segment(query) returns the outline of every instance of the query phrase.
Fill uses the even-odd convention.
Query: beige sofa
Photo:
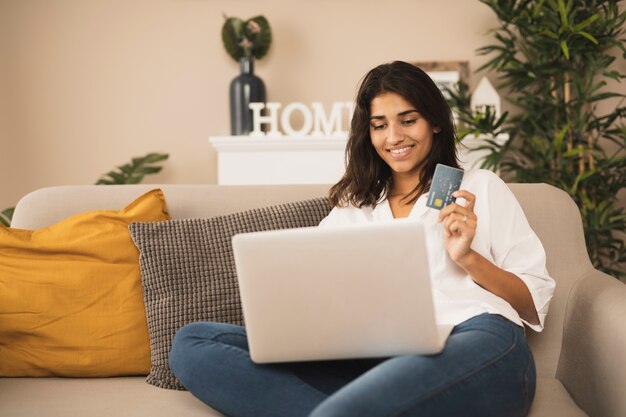
[[[511,188],[521,203],[532,226],[544,244],[548,259],[548,269],[558,284],[543,334],[534,334],[531,330],[529,337],[538,368],[538,388],[530,417],[573,417],[582,416],[605,417],[626,417],[626,285],[593,269],[586,253],[580,216],[574,203],[564,192],[543,184],[511,184]],[[72,186],[41,189],[26,196],[18,203],[12,225],[17,228],[36,229],[78,212],[94,209],[118,209],[146,190],[158,187],[163,188],[172,218],[209,217],[259,207],[326,195],[327,185],[271,186],[152,185],[127,186]],[[0,378],[0,417],[38,416],[55,417],[76,417],[207,416],[218,415],[186,392],[163,390],[147,384],[142,377],[88,379],[32,378]]]

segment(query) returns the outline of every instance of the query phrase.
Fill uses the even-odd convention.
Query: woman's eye
[[[407,119],[409,120],[405,120],[401,123],[403,123],[403,125],[408,126],[413,125],[416,121],[416,119]]]
[[[386,125],[385,124],[382,124],[378,125],[372,125],[372,129],[375,130],[379,130],[383,129]]]

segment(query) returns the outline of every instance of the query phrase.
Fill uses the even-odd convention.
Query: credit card
[[[427,199],[426,206],[440,210],[441,209],[457,200],[451,195],[460,188],[461,182],[463,177],[464,171],[460,169],[451,167],[441,164],[437,164],[431,184],[430,190]]]

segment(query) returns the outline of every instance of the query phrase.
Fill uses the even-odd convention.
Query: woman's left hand
[[[475,195],[465,190],[459,190],[451,195],[456,198],[464,198],[466,201],[464,206],[454,203],[443,208],[440,212],[438,217],[438,221],[443,223],[445,238],[445,246],[448,253],[452,260],[461,266],[463,260],[471,251],[471,246],[476,230],[477,222],[477,218],[474,213]]]

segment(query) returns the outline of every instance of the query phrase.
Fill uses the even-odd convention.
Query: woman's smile
[[[409,146],[397,147],[389,149],[388,150],[388,151],[391,155],[392,158],[397,159],[402,159],[406,157],[411,153],[414,148],[415,145],[411,145]]]
[[[394,177],[398,175],[414,178],[414,184],[418,183],[420,170],[432,147],[433,133],[439,128],[434,128],[417,110],[412,104],[399,94],[392,92],[386,92],[375,97],[371,102],[370,115],[370,136],[372,145],[378,154],[391,169]]]

